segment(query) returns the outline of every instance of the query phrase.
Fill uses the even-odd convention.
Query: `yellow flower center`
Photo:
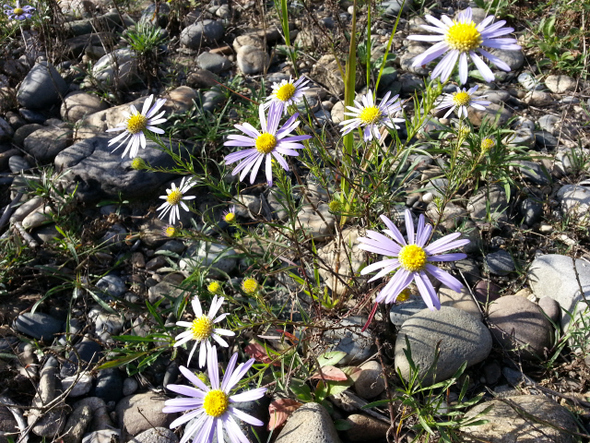
[[[484,138],[481,142],[481,149],[483,152],[487,152],[490,149],[495,145],[495,143],[492,139],[488,138]]]
[[[220,416],[226,412],[229,406],[229,397],[226,393],[218,389],[209,391],[206,395],[203,402],[203,408],[208,415],[216,418]]]
[[[452,49],[464,52],[468,52],[477,48],[480,46],[483,40],[480,33],[476,28],[475,24],[473,21],[469,23],[460,23],[454,22],[454,25],[450,27],[446,34],[445,41]]]
[[[203,315],[195,320],[193,320],[191,328],[192,333],[194,340],[200,341],[206,339],[210,337],[213,331],[213,322],[207,315]]]
[[[263,154],[268,154],[272,152],[276,146],[276,138],[272,134],[268,133],[263,133],[256,138],[255,144],[257,151]]]
[[[471,100],[471,99],[470,95],[466,92],[459,92],[453,95],[453,102],[455,106],[465,106],[469,104]]]
[[[167,196],[167,200],[166,200],[171,206],[175,206],[179,204],[182,199],[183,195],[182,193],[179,189],[175,189]]]
[[[329,204],[329,210],[332,212],[336,213],[341,212],[342,208],[342,205],[340,201],[336,200],[332,200]]]
[[[402,248],[398,256],[398,259],[402,267],[408,271],[413,272],[420,271],[424,269],[427,262],[427,258],[424,249],[414,244],[410,244]]]
[[[148,118],[140,114],[136,114],[129,117],[127,124],[127,131],[132,134],[135,134],[146,129]]]
[[[276,91],[275,96],[278,100],[285,101],[291,99],[296,91],[296,89],[294,85],[290,83],[287,83],[282,86]]]
[[[381,112],[378,107],[374,106],[370,106],[372,107],[367,107],[362,110],[359,117],[362,122],[367,125],[374,123],[379,120],[381,116]]]
[[[258,287],[258,283],[254,279],[250,278],[245,280],[244,280],[242,284],[242,288],[246,294],[253,294],[257,291]]]
[[[219,292],[221,289],[221,285],[216,281],[212,282],[208,285],[208,291],[214,294],[219,293]]]
[[[14,14],[17,15],[22,15],[24,12],[25,11],[21,8],[14,8],[13,11]]]
[[[225,215],[224,220],[228,223],[232,223],[235,219],[235,213],[231,212],[229,212]]]
[[[395,301],[398,302],[404,302],[408,300],[410,298],[411,294],[410,290],[407,288],[403,290],[402,291],[402,292],[398,294],[398,295]]]
[[[167,226],[164,232],[165,236],[169,237],[173,237],[176,232],[176,229],[173,227],[175,226]]]

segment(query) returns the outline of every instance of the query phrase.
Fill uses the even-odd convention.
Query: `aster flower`
[[[220,346],[229,347],[228,343],[220,336],[234,336],[235,333],[226,329],[215,328],[214,325],[224,319],[228,314],[223,314],[216,316],[225,298],[215,295],[210,306],[209,312],[206,316],[202,311],[201,304],[196,296],[191,302],[195,316],[193,322],[179,321],[175,325],[187,328],[187,330],[178,335],[175,339],[174,347],[180,346],[192,340],[196,341],[195,342],[189,354],[188,363],[189,364],[196,349],[199,345],[199,367],[204,367],[207,360],[207,355],[211,353],[214,348],[211,343],[211,340],[215,340]]]
[[[452,20],[447,16],[443,15],[440,20],[426,14],[425,19],[434,26],[426,25],[420,25],[423,28],[438,35],[409,35],[407,39],[437,43],[414,59],[413,66],[419,66],[426,65],[446,53],[430,75],[433,79],[439,77],[443,83],[449,78],[458,59],[460,83],[466,84],[468,76],[468,55],[487,82],[492,82],[495,78],[493,73],[476,52],[485,57],[501,70],[510,71],[510,67],[499,58],[484,50],[482,46],[504,50],[520,50],[521,48],[513,38],[497,38],[515,31],[511,28],[502,26],[507,22],[502,20],[492,24],[494,16],[490,15],[477,25],[472,21],[472,8],[467,8],[459,14],[457,20]]]
[[[180,213],[179,206],[182,206],[183,209],[188,212],[189,210],[188,206],[185,204],[183,200],[191,200],[197,197],[195,196],[189,196],[183,195],[191,188],[197,184],[192,177],[187,180],[184,176],[178,188],[173,182],[170,189],[166,190],[167,194],[159,197],[160,199],[164,199],[166,201],[156,209],[161,212],[158,217],[163,218],[170,211],[169,220],[169,224],[174,224],[178,218],[180,220]]]
[[[440,110],[449,109],[443,118],[447,118],[453,111],[457,110],[456,114],[460,118],[468,118],[468,107],[470,106],[476,109],[485,110],[485,107],[491,104],[491,102],[486,100],[480,100],[486,96],[474,97],[473,94],[477,91],[478,87],[477,85],[466,91],[466,88],[460,89],[458,86],[455,93],[445,94],[435,109]]]
[[[381,215],[382,220],[389,229],[384,231],[391,239],[380,233],[373,231],[367,231],[367,237],[359,238],[359,248],[371,252],[391,257],[367,266],[361,271],[362,275],[381,269],[370,281],[378,279],[393,271],[396,272],[377,297],[376,302],[394,303],[400,293],[414,281],[427,306],[431,309],[440,309],[440,302],[426,272],[431,275],[456,292],[460,292],[463,285],[454,277],[433,265],[432,262],[446,262],[460,260],[467,256],[463,253],[441,254],[444,252],[461,247],[469,243],[468,239],[456,240],[461,234],[456,233],[445,236],[425,247],[432,231],[432,226],[425,223],[424,215],[420,215],[416,232],[410,211],[406,209],[405,220],[407,235],[407,243],[395,225],[386,216]]]
[[[266,107],[267,106],[274,102],[282,105],[284,114],[286,113],[289,106],[294,104],[302,100],[305,90],[310,89],[306,86],[309,80],[304,77],[302,77],[295,81],[290,76],[289,80],[283,80],[279,83],[274,83],[272,87],[272,92],[267,101]]]
[[[119,145],[113,150],[113,152],[120,148],[123,144],[128,143],[122,155],[123,159],[129,151],[129,158],[135,158],[138,154],[140,146],[145,150],[147,144],[145,133],[147,130],[157,134],[164,134],[164,130],[160,129],[155,126],[168,121],[161,117],[165,114],[165,110],[156,115],[156,114],[166,101],[166,99],[159,99],[152,105],[154,96],[150,95],[144,103],[141,114],[134,105],[130,105],[130,112],[124,112],[127,121],[114,128],[109,129],[105,132],[121,131],[125,131],[108,142],[109,146],[120,141]]]
[[[364,141],[367,142],[374,138],[379,140],[381,136],[379,129],[384,126],[393,129],[400,129],[395,123],[400,123],[406,120],[393,117],[402,111],[402,107],[397,94],[390,99],[391,92],[387,92],[378,106],[374,100],[372,91],[370,89],[366,94],[354,101],[356,107],[348,106],[346,108],[352,112],[345,112],[344,115],[351,116],[355,118],[345,120],[339,124],[343,126],[340,131],[345,135],[358,128],[363,128]]]
[[[32,13],[36,10],[34,7],[27,5],[21,7],[19,1],[17,0],[14,8],[7,4],[3,5],[5,14],[7,14],[10,20],[23,20],[28,19],[32,17]]]
[[[225,222],[230,224],[235,222],[236,216],[236,209],[235,205],[232,205],[229,209],[223,212],[223,219]]]
[[[239,354],[234,353],[229,362],[221,383],[219,379],[219,371],[216,347],[214,345],[208,355],[208,373],[211,386],[207,386],[194,374],[184,366],[179,367],[181,372],[195,387],[171,384],[167,385],[167,389],[188,397],[167,400],[162,411],[168,413],[188,412],[170,423],[170,428],[175,428],[193,420],[190,425],[186,427],[180,443],[186,443],[193,437],[193,443],[212,443],[216,434],[218,443],[224,442],[224,429],[232,443],[245,443],[249,441],[237,424],[236,418],[254,426],[263,426],[263,422],[235,407],[237,403],[256,401],[265,395],[266,388],[258,388],[231,395],[230,391],[234,388],[254,363],[253,358],[235,368]]]
[[[268,122],[266,118],[264,105],[259,106],[259,114],[262,133],[248,123],[234,126],[248,136],[230,134],[224,146],[252,147],[251,148],[229,154],[225,158],[225,163],[230,164],[242,160],[240,164],[233,170],[232,175],[236,175],[241,172],[239,180],[243,180],[250,170],[250,183],[253,183],[263,160],[265,160],[265,169],[268,186],[272,186],[272,159],[274,158],[283,169],[289,171],[289,166],[282,155],[295,156],[299,155],[296,149],[304,149],[303,145],[297,142],[309,139],[311,135],[299,135],[291,137],[287,137],[301,123],[295,119],[300,115],[296,113],[277,131],[278,126],[283,110],[281,104],[273,102],[270,106],[268,114]]]

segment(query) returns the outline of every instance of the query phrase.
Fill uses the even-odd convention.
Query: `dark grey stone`
[[[218,21],[208,20],[204,20],[201,22],[195,23],[183,29],[180,36],[180,40],[181,44],[191,49],[199,49],[203,43],[210,43],[221,39],[224,34],[224,29],[222,23]]]
[[[163,184],[175,177],[173,174],[132,170],[130,166],[132,159],[123,159],[116,153],[112,153],[113,147],[107,145],[112,136],[100,135],[95,137],[81,141],[63,150],[55,159],[55,165],[58,170],[68,170],[68,179],[79,186],[76,194],[79,198],[92,200],[105,197],[118,198],[140,198],[144,200],[151,196],[155,196]],[[139,154],[146,162],[157,168],[169,168],[174,166],[174,162],[168,154],[160,150],[154,142],[148,141],[146,149],[141,149]]]
[[[115,298],[119,298],[124,294],[126,290],[126,286],[123,280],[119,276],[112,274],[108,274],[100,279],[96,284],[96,287],[105,293]]]
[[[26,108],[33,109],[44,109],[61,102],[61,97],[65,96],[68,90],[68,86],[64,80],[52,64],[45,62],[40,62],[31,69],[21,84],[17,92],[17,100],[20,105]]]
[[[200,68],[205,69],[211,72],[215,73],[219,73],[230,69],[233,63],[227,58],[220,54],[207,52],[202,52],[197,58],[197,64]]]
[[[523,218],[523,223],[527,224],[529,227],[536,223],[540,221],[543,213],[543,204],[538,200],[534,198],[529,197],[521,202],[520,207],[520,212]]]
[[[21,108],[18,110],[21,117],[27,122],[33,124],[42,124],[48,119],[44,115],[38,112],[33,111],[29,109],[23,108]]]
[[[557,147],[558,143],[557,138],[550,133],[546,131],[535,131],[535,145],[536,149],[553,149]]]
[[[99,372],[96,379],[96,385],[93,391],[92,397],[93,396],[103,399],[107,403],[111,401],[117,401],[123,398],[123,386],[124,380],[123,373],[117,368],[111,368],[109,369],[104,369]]]
[[[538,163],[531,161],[519,161],[518,163],[520,166],[520,170],[524,177],[531,182],[537,185],[542,186],[551,185],[551,178],[549,173],[543,166]]]
[[[50,316],[47,314],[35,312],[37,313],[26,313],[19,315],[15,321],[14,327],[17,331],[37,339],[47,341],[51,340],[55,334],[61,331],[62,329],[63,322]]]
[[[10,139],[14,134],[14,130],[6,120],[0,117],[0,141],[6,141]]]
[[[83,366],[90,366],[98,361],[102,354],[102,348],[100,344],[88,338],[84,338],[82,341],[74,346],[75,350],[70,353],[67,360],[63,363],[60,375],[63,377],[74,375],[77,371],[78,365]]]
[[[484,260],[487,267],[490,273],[497,275],[506,275],[515,270],[515,266],[511,254],[504,250],[500,250],[495,252],[494,252],[487,255]]]

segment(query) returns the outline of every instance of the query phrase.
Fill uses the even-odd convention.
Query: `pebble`
[[[226,71],[230,69],[232,65],[231,61],[226,57],[222,55],[208,52],[202,52],[197,58],[197,64],[201,69],[205,69],[216,74]]]
[[[254,46],[246,45],[239,48],[237,55],[237,65],[241,72],[247,75],[259,74],[265,71],[269,63],[269,57],[267,53]]]
[[[103,429],[88,434],[83,438],[82,443],[116,443],[120,441],[121,435],[120,430],[116,429]]]
[[[494,221],[506,221],[507,219],[506,211],[508,208],[508,204],[505,192],[503,188],[499,186],[491,186],[488,188],[482,187],[471,197],[469,199],[467,205],[467,210],[470,214],[471,219],[475,221],[488,221],[488,216]]]
[[[504,250],[498,250],[498,251],[488,254],[484,259],[485,264],[489,272],[496,275],[507,275],[515,270],[515,266],[511,254]]]
[[[482,322],[482,314],[477,304],[471,295],[465,287],[462,288],[461,292],[457,292],[444,286],[439,289],[438,294],[441,304],[441,306],[447,306],[462,310],[469,313]]]
[[[306,235],[317,241],[325,240],[332,235],[334,228],[335,220],[335,216],[330,212],[327,204],[320,204],[317,208],[317,213],[311,206],[305,205],[297,215],[297,221],[306,233]]]
[[[462,310],[450,307],[441,307],[439,311],[426,309],[421,311],[413,316],[403,324],[397,336],[395,344],[395,368],[406,380],[410,374],[410,366],[404,351],[407,347],[406,341],[409,342],[412,359],[417,367],[424,386],[444,380],[452,376],[463,363],[467,361],[467,367],[471,366],[484,360],[489,354],[492,348],[492,337],[485,325],[470,314]],[[434,361],[436,346],[440,341],[440,352],[435,375],[431,371]]]
[[[560,306],[558,302],[552,298],[545,296],[540,298],[538,304],[550,321],[557,325],[560,323],[561,315],[561,311]]]
[[[107,300],[112,300],[112,298],[119,298],[123,296],[126,291],[126,286],[124,281],[118,276],[114,274],[108,274],[97,281],[96,285],[97,289],[101,290],[105,294],[107,295]]]
[[[551,347],[552,343],[553,327],[538,305],[520,296],[504,296],[493,302],[488,309],[488,324],[493,337],[501,346],[503,350],[516,354],[525,360],[539,361],[543,359],[546,353]]]
[[[517,80],[526,90],[530,91],[535,90],[539,90],[543,88],[543,85],[534,77],[530,73],[524,72],[518,76]]]
[[[40,110],[48,108],[56,104],[60,103],[62,97],[66,95],[68,88],[67,84],[51,63],[45,62],[41,62],[36,64],[28,73],[17,90],[16,98],[20,106],[33,110]]]
[[[558,146],[558,139],[549,132],[541,130],[541,131],[534,131],[535,139],[535,148],[538,150],[546,149],[548,150],[552,150]]]
[[[341,441],[336,430],[332,419],[324,407],[318,403],[307,403],[296,410],[288,419],[284,427],[275,441],[275,443],[299,443],[303,442],[310,443],[340,443]]]
[[[341,351],[345,352],[346,356],[340,361],[340,365],[354,365],[366,361],[374,352],[374,342],[370,333],[366,329],[363,333],[361,330],[367,319],[352,316],[342,320],[338,323],[338,327],[325,332],[323,337],[327,342],[332,344],[330,350]]]
[[[389,428],[389,424],[375,418],[362,414],[351,414],[346,418],[346,422],[349,424],[350,428],[345,431],[345,435],[350,441],[357,442],[364,442],[385,439],[387,432]]]
[[[121,371],[117,368],[111,368],[109,369],[104,369],[98,372],[96,379],[96,385],[94,389],[93,396],[103,399],[107,403],[113,401],[117,401],[123,397],[123,376]]]
[[[155,428],[146,430],[128,441],[130,443],[178,443],[178,438],[173,431],[167,428],[161,427],[155,427]]]
[[[92,69],[93,80],[106,87],[112,83],[113,78],[117,78],[118,87],[129,85],[135,76],[137,71],[138,62],[136,53],[130,48],[120,48],[104,55],[95,63]]]
[[[68,394],[68,397],[79,397],[88,393],[92,389],[93,381],[94,381],[93,377],[90,373],[86,371],[78,375],[69,376],[62,379],[61,381],[63,390],[66,391],[73,385],[74,385]]]
[[[535,198],[530,197],[523,200],[520,205],[520,213],[523,218],[522,222],[528,226],[532,226],[536,223],[540,222],[543,214],[543,205],[540,201]]]
[[[27,422],[33,433],[41,437],[51,438],[61,432],[65,425],[67,414],[63,400],[56,402],[55,406],[47,412],[42,408],[59,397],[61,393],[61,384],[57,375],[57,370],[58,362],[54,357],[50,357],[46,362],[41,371],[39,383],[37,387],[37,391],[32,402],[32,407],[29,411]]]
[[[360,373],[354,384],[354,388],[356,392],[361,398],[370,399],[375,397],[382,393],[385,389],[385,383],[383,379],[381,364],[373,360],[362,364],[360,367],[361,372]]]
[[[161,412],[164,406],[164,402],[169,398],[165,395],[152,392],[147,392],[125,397],[119,401],[115,409],[118,417],[118,425],[122,432],[123,436],[131,436],[137,435],[146,430],[156,427],[169,427],[170,423],[179,415],[175,413],[171,414]],[[125,437],[126,442],[128,437]]]
[[[464,419],[486,420],[484,424],[460,427],[460,430],[475,439],[493,443],[505,443],[509,441],[516,441],[526,443],[574,443],[573,433],[577,432],[577,426],[571,414],[567,409],[543,395],[520,395],[502,398],[480,403],[466,412]],[[515,408],[521,411],[520,413],[515,412]]]
[[[569,76],[565,75],[548,75],[545,80],[545,84],[550,91],[554,93],[562,93],[575,91],[577,83],[575,79]]]
[[[586,225],[590,224],[590,187],[566,184],[560,187],[557,193],[557,198],[561,206],[561,210],[564,216],[571,217],[576,217],[576,222],[581,225]]]
[[[390,308],[389,314],[389,318],[392,324],[398,328],[402,326],[404,322],[410,318],[415,314],[427,308],[427,307],[422,297],[418,296],[413,296],[408,300],[403,302],[392,304]]]
[[[342,237],[334,240],[322,248],[318,249],[318,255],[324,262],[326,266],[319,269],[319,273],[326,284],[335,295],[340,296],[345,294],[349,289],[345,282],[352,278],[358,271],[365,262],[363,253],[359,248],[359,244],[357,240],[359,236],[358,228],[346,228],[342,233]],[[333,272],[333,270],[338,270],[337,277]]]
[[[549,297],[557,301],[562,311],[561,325],[563,332],[567,333],[571,323],[571,313],[577,310],[577,305],[580,301],[590,298],[590,264],[583,260],[575,259],[575,270],[574,266],[574,259],[566,256],[555,254],[537,256],[530,266],[527,275],[529,283],[534,294],[538,298]],[[586,311],[578,308],[575,319],[579,319],[583,315],[589,321]],[[580,294],[580,285],[584,290],[584,294]],[[580,284],[578,284],[578,276]]]
[[[87,405],[81,405],[73,410],[64,427],[63,443],[78,443],[82,441],[83,435],[92,420],[92,409]]]
[[[203,43],[210,43],[222,39],[224,34],[224,29],[223,25],[220,21],[208,20],[204,20],[190,25],[182,30],[180,36],[180,44],[191,49],[199,50]]]
[[[54,318],[47,314],[37,312],[33,313],[28,312],[20,315],[16,318],[14,325],[15,330],[34,338],[45,341],[51,341],[54,335],[62,330],[63,322]]]
[[[236,252],[223,244],[202,242],[195,242],[189,246],[184,254],[185,258],[181,259],[179,263],[180,269],[190,273],[196,268],[210,267],[210,276],[215,275],[215,268],[225,273],[230,273],[236,266],[237,262],[235,258]]]
[[[122,390],[123,396],[129,396],[135,393],[138,389],[139,385],[137,381],[134,377],[129,377],[124,380],[123,384],[123,388]]]

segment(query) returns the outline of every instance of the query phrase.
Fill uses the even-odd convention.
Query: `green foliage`
[[[140,57],[149,58],[155,58],[161,50],[161,47],[167,40],[166,34],[161,28],[154,24],[148,19],[142,18],[132,27],[126,29],[122,37],[129,45]]]
[[[477,417],[463,418],[464,410],[472,407],[482,400],[484,394],[480,394],[468,399],[467,394],[469,383],[469,377],[463,374],[468,362],[464,362],[451,378],[435,384],[429,384],[425,379],[431,379],[436,370],[441,349],[437,346],[433,363],[425,372],[424,377],[420,376],[421,370],[412,359],[410,343],[406,336],[406,346],[404,352],[409,365],[409,373],[406,378],[398,371],[400,386],[395,389],[397,394],[393,400],[380,400],[366,405],[364,409],[384,405],[392,401],[401,401],[400,412],[400,423],[397,429],[401,429],[403,422],[414,422],[412,428],[417,436],[411,441],[440,441],[448,443],[458,443],[463,441],[459,429],[464,426],[474,426],[486,423]],[[456,401],[451,402],[447,396],[451,389],[455,388],[460,379],[462,382]],[[488,409],[481,412],[482,416]]]

